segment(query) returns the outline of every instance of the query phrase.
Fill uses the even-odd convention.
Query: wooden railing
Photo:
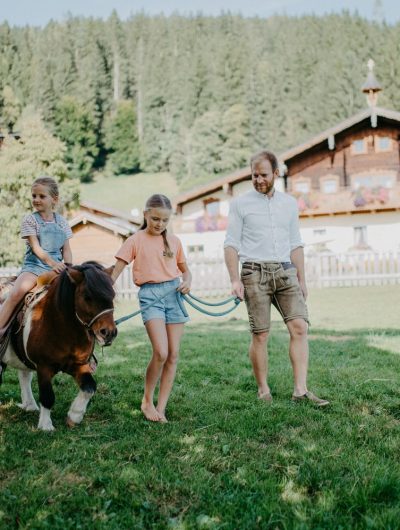
[[[290,192],[290,194],[296,198],[299,207],[300,217],[338,214],[376,211],[383,210],[400,210],[400,185],[395,185],[394,187],[388,188],[381,186],[373,188],[361,188],[357,190],[353,190],[349,187],[341,187],[336,193],[327,193],[317,190],[312,190],[308,193]],[[194,219],[186,219],[181,216],[177,216],[173,221],[173,229],[175,233],[197,233],[217,231],[224,231],[227,227],[228,218],[225,216],[219,216],[211,217],[204,215]]]
[[[297,200],[301,216],[313,215],[314,216],[332,214],[340,214],[348,212],[356,212],[400,209],[400,186],[397,185],[391,188],[387,188],[382,186],[373,188],[361,188],[357,190],[353,190],[348,187],[342,187],[335,193],[325,193],[316,190],[312,190],[307,193],[291,193]]]

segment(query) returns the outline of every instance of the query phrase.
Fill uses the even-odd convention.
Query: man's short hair
[[[251,157],[250,161],[251,169],[255,163],[267,160],[271,163],[272,170],[274,173],[279,166],[277,157],[271,152],[266,150],[264,150],[257,153]]]

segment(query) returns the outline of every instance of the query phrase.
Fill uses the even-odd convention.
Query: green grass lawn
[[[157,173],[155,174],[143,173],[132,175],[111,176],[107,177],[99,174],[92,183],[81,184],[81,201],[90,200],[102,205],[121,210],[130,213],[133,208],[137,208],[141,212],[148,197],[155,193],[161,193],[166,195],[171,198],[178,194],[178,188],[175,179],[167,173]]]
[[[123,324],[114,346],[105,350],[96,377],[99,387],[81,426],[69,431],[63,420],[76,391],[72,379],[60,374],[55,381],[56,403],[53,414],[55,433],[37,432],[38,414],[18,410],[19,392],[16,373],[8,370],[0,394],[0,527],[32,529],[276,529],[400,529],[400,346],[399,313],[395,301],[399,299],[400,287],[387,288],[329,289],[310,293],[311,328],[311,362],[308,386],[317,393],[333,401],[326,411],[290,402],[292,376],[287,354],[288,338],[284,327],[275,316],[270,346],[270,381],[275,401],[270,406],[258,401],[247,354],[248,334],[242,306],[234,316],[218,320],[196,316],[186,329],[177,378],[168,409],[169,425],[147,423],[139,412],[145,367],[149,358],[149,344],[139,320]],[[134,304],[120,304],[119,313],[134,309]]]

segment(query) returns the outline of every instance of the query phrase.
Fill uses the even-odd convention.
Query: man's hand
[[[237,297],[241,300],[245,299],[244,298],[244,288],[243,283],[239,280],[235,281],[233,281],[231,285],[232,285],[232,295],[236,296]]]
[[[307,286],[305,281],[299,281],[299,284],[305,300],[307,299],[308,293]]]

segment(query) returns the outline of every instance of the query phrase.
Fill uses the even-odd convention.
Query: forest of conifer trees
[[[366,62],[371,56],[376,62],[376,74],[385,89],[380,100],[382,106],[400,110],[400,26],[372,22],[345,12],[340,15],[291,17],[247,18],[226,14],[216,17],[150,16],[136,15],[122,22],[114,11],[108,20],[72,17],[63,22],[49,22],[45,28],[0,26],[0,126],[3,133],[17,128],[21,110],[32,104],[41,114],[49,131],[66,145],[64,159],[71,177],[89,181],[96,169],[117,173],[170,171],[184,189],[246,165],[249,154],[260,147],[268,147],[278,152],[294,145],[360,110],[366,105],[360,87],[366,77]]]

